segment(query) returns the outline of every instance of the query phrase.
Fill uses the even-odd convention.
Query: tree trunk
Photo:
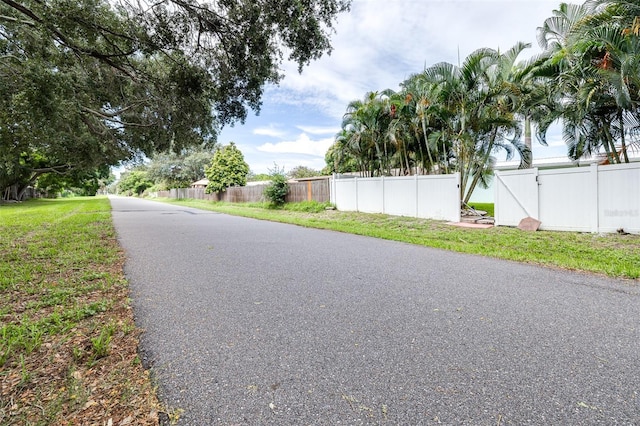
[[[24,201],[25,195],[26,192],[29,187],[28,185],[29,184],[25,185],[21,188],[20,189],[17,195],[17,201]]]
[[[531,126],[531,121],[529,117],[525,117],[524,126],[524,139],[525,145],[529,150],[531,154],[531,158],[527,165],[526,164],[526,168],[532,168],[533,159],[532,150],[532,140],[531,135],[532,137]]]
[[[615,144],[612,137],[607,124],[604,124],[603,127],[606,137],[605,144],[608,144],[612,155],[614,160],[612,163],[619,164],[621,163],[620,157],[615,146]]]
[[[470,198],[476,186],[480,179],[482,173],[486,167],[490,157],[497,134],[497,128],[494,128],[490,140],[489,145],[484,155],[483,156],[481,164],[473,178],[473,179],[469,188],[463,199],[463,204],[468,204]]]
[[[426,149],[427,149],[427,153],[429,160],[429,172],[426,174],[431,174],[429,173],[434,164],[433,159],[430,150],[426,128],[426,124],[425,122],[424,115],[421,119],[422,126],[425,143]]]
[[[3,198],[8,201],[11,200],[18,201],[18,189],[17,184],[12,184],[14,185],[11,185],[6,188],[5,189]]]
[[[623,117],[623,112],[621,109],[619,112],[619,117],[621,133],[621,149],[624,159],[625,163],[629,163],[629,161],[625,140],[625,135]]]

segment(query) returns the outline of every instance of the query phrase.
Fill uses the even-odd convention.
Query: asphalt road
[[[137,199],[112,198],[113,216],[120,241],[127,254],[126,273],[131,286],[136,322],[146,330],[140,343],[144,358],[158,379],[160,396],[166,405],[184,410],[177,425],[465,425],[640,425],[640,283],[602,278],[357,236],[231,216]]]

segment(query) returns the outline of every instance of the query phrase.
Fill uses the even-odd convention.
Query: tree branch
[[[68,164],[64,165],[53,166],[40,168],[38,168],[30,169],[32,173],[38,174],[39,175],[52,172],[61,175],[63,175],[68,172],[72,169],[72,166]]]
[[[155,123],[147,124],[126,122],[116,118],[119,113],[105,113],[98,111],[85,107],[81,107],[82,111],[91,114],[108,121],[112,123],[118,124],[124,127],[128,127],[147,128],[155,126]],[[131,108],[130,106],[126,109]]]
[[[113,112],[100,111],[96,111],[84,106],[80,106],[82,110],[101,117],[107,119],[113,118],[127,111],[137,107],[144,104],[144,101],[139,101]]]
[[[10,22],[23,24],[35,27],[35,23],[32,21],[28,20],[24,20],[4,15],[0,15],[0,21]]]
[[[54,26],[45,22],[42,18],[37,15],[31,10],[23,5],[12,0],[0,0],[8,6],[31,18],[35,22],[41,25],[51,32],[59,42],[79,54],[87,55],[93,57],[106,63],[114,68],[119,70],[132,78],[136,77],[129,71],[125,69],[110,59],[110,58],[124,56],[123,54],[110,55],[99,52],[94,49],[83,48],[70,40],[67,36]]]

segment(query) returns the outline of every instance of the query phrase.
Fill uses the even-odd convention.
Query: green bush
[[[286,196],[288,191],[287,177],[282,173],[276,172],[272,174],[271,183],[264,189],[264,194],[271,204],[275,206],[280,206],[284,205]]]

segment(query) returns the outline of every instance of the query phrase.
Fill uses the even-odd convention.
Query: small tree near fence
[[[265,188],[264,193],[265,197],[269,200],[272,205],[276,206],[280,206],[284,204],[288,189],[287,179],[283,169],[278,168],[277,164],[274,164],[274,169],[269,169],[271,179],[271,183]]]
[[[206,189],[206,193],[225,191],[227,187],[236,186],[242,186],[246,185],[246,179],[249,172],[249,166],[245,161],[242,153],[232,141],[230,144],[215,152],[211,165],[205,171],[206,176],[210,181]]]

